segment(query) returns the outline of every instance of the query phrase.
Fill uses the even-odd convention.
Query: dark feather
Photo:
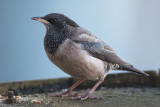
[[[128,63],[122,60],[112,51],[104,49],[105,44],[101,42],[77,42],[81,44],[83,49],[87,50],[91,55],[104,61],[109,62],[115,64],[121,65],[128,64]]]
[[[122,65],[120,66],[121,70],[125,70],[134,72],[141,75],[148,76],[150,76],[148,74],[144,72],[139,70],[136,68],[135,68],[131,65]]]
[[[120,67],[116,69],[122,70],[126,70],[134,72],[145,76],[149,76],[148,74],[144,73],[144,72],[137,69],[133,67],[133,66],[119,58],[114,52],[114,51],[109,50],[105,49],[105,45],[106,47],[105,43],[100,41],[96,42],[80,42],[76,41],[74,42],[80,43],[83,49],[87,51],[93,56],[107,62],[114,64],[118,64],[119,66]]]

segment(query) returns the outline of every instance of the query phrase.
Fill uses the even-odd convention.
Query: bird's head
[[[62,29],[66,27],[67,26],[75,27],[79,27],[75,22],[64,15],[62,14],[56,13],[53,13],[46,15],[42,17],[34,17],[30,19],[38,21],[42,23],[47,27],[51,27],[57,29]]]

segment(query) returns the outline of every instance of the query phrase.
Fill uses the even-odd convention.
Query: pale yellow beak
[[[44,24],[48,24],[49,22],[47,20],[43,19],[40,17],[33,17],[30,19],[38,21]]]

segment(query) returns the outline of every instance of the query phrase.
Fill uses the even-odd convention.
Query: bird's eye
[[[56,23],[58,21],[56,20],[52,20],[52,23]]]

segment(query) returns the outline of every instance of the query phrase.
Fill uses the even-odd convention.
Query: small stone
[[[8,98],[14,98],[14,92],[12,91],[8,91]]]
[[[40,104],[41,104],[41,101],[36,100],[32,100],[31,103]]]
[[[15,96],[15,98],[18,102],[19,101],[22,99],[21,96]]]
[[[0,99],[5,99],[6,97],[0,95]]]
[[[6,99],[2,99],[2,101],[6,101]]]
[[[8,91],[8,98],[7,99],[3,99],[5,103],[9,104],[12,103],[16,103],[16,98],[14,98],[14,92],[12,91]]]
[[[9,98],[4,101],[9,104],[14,103],[16,103],[16,98]]]

